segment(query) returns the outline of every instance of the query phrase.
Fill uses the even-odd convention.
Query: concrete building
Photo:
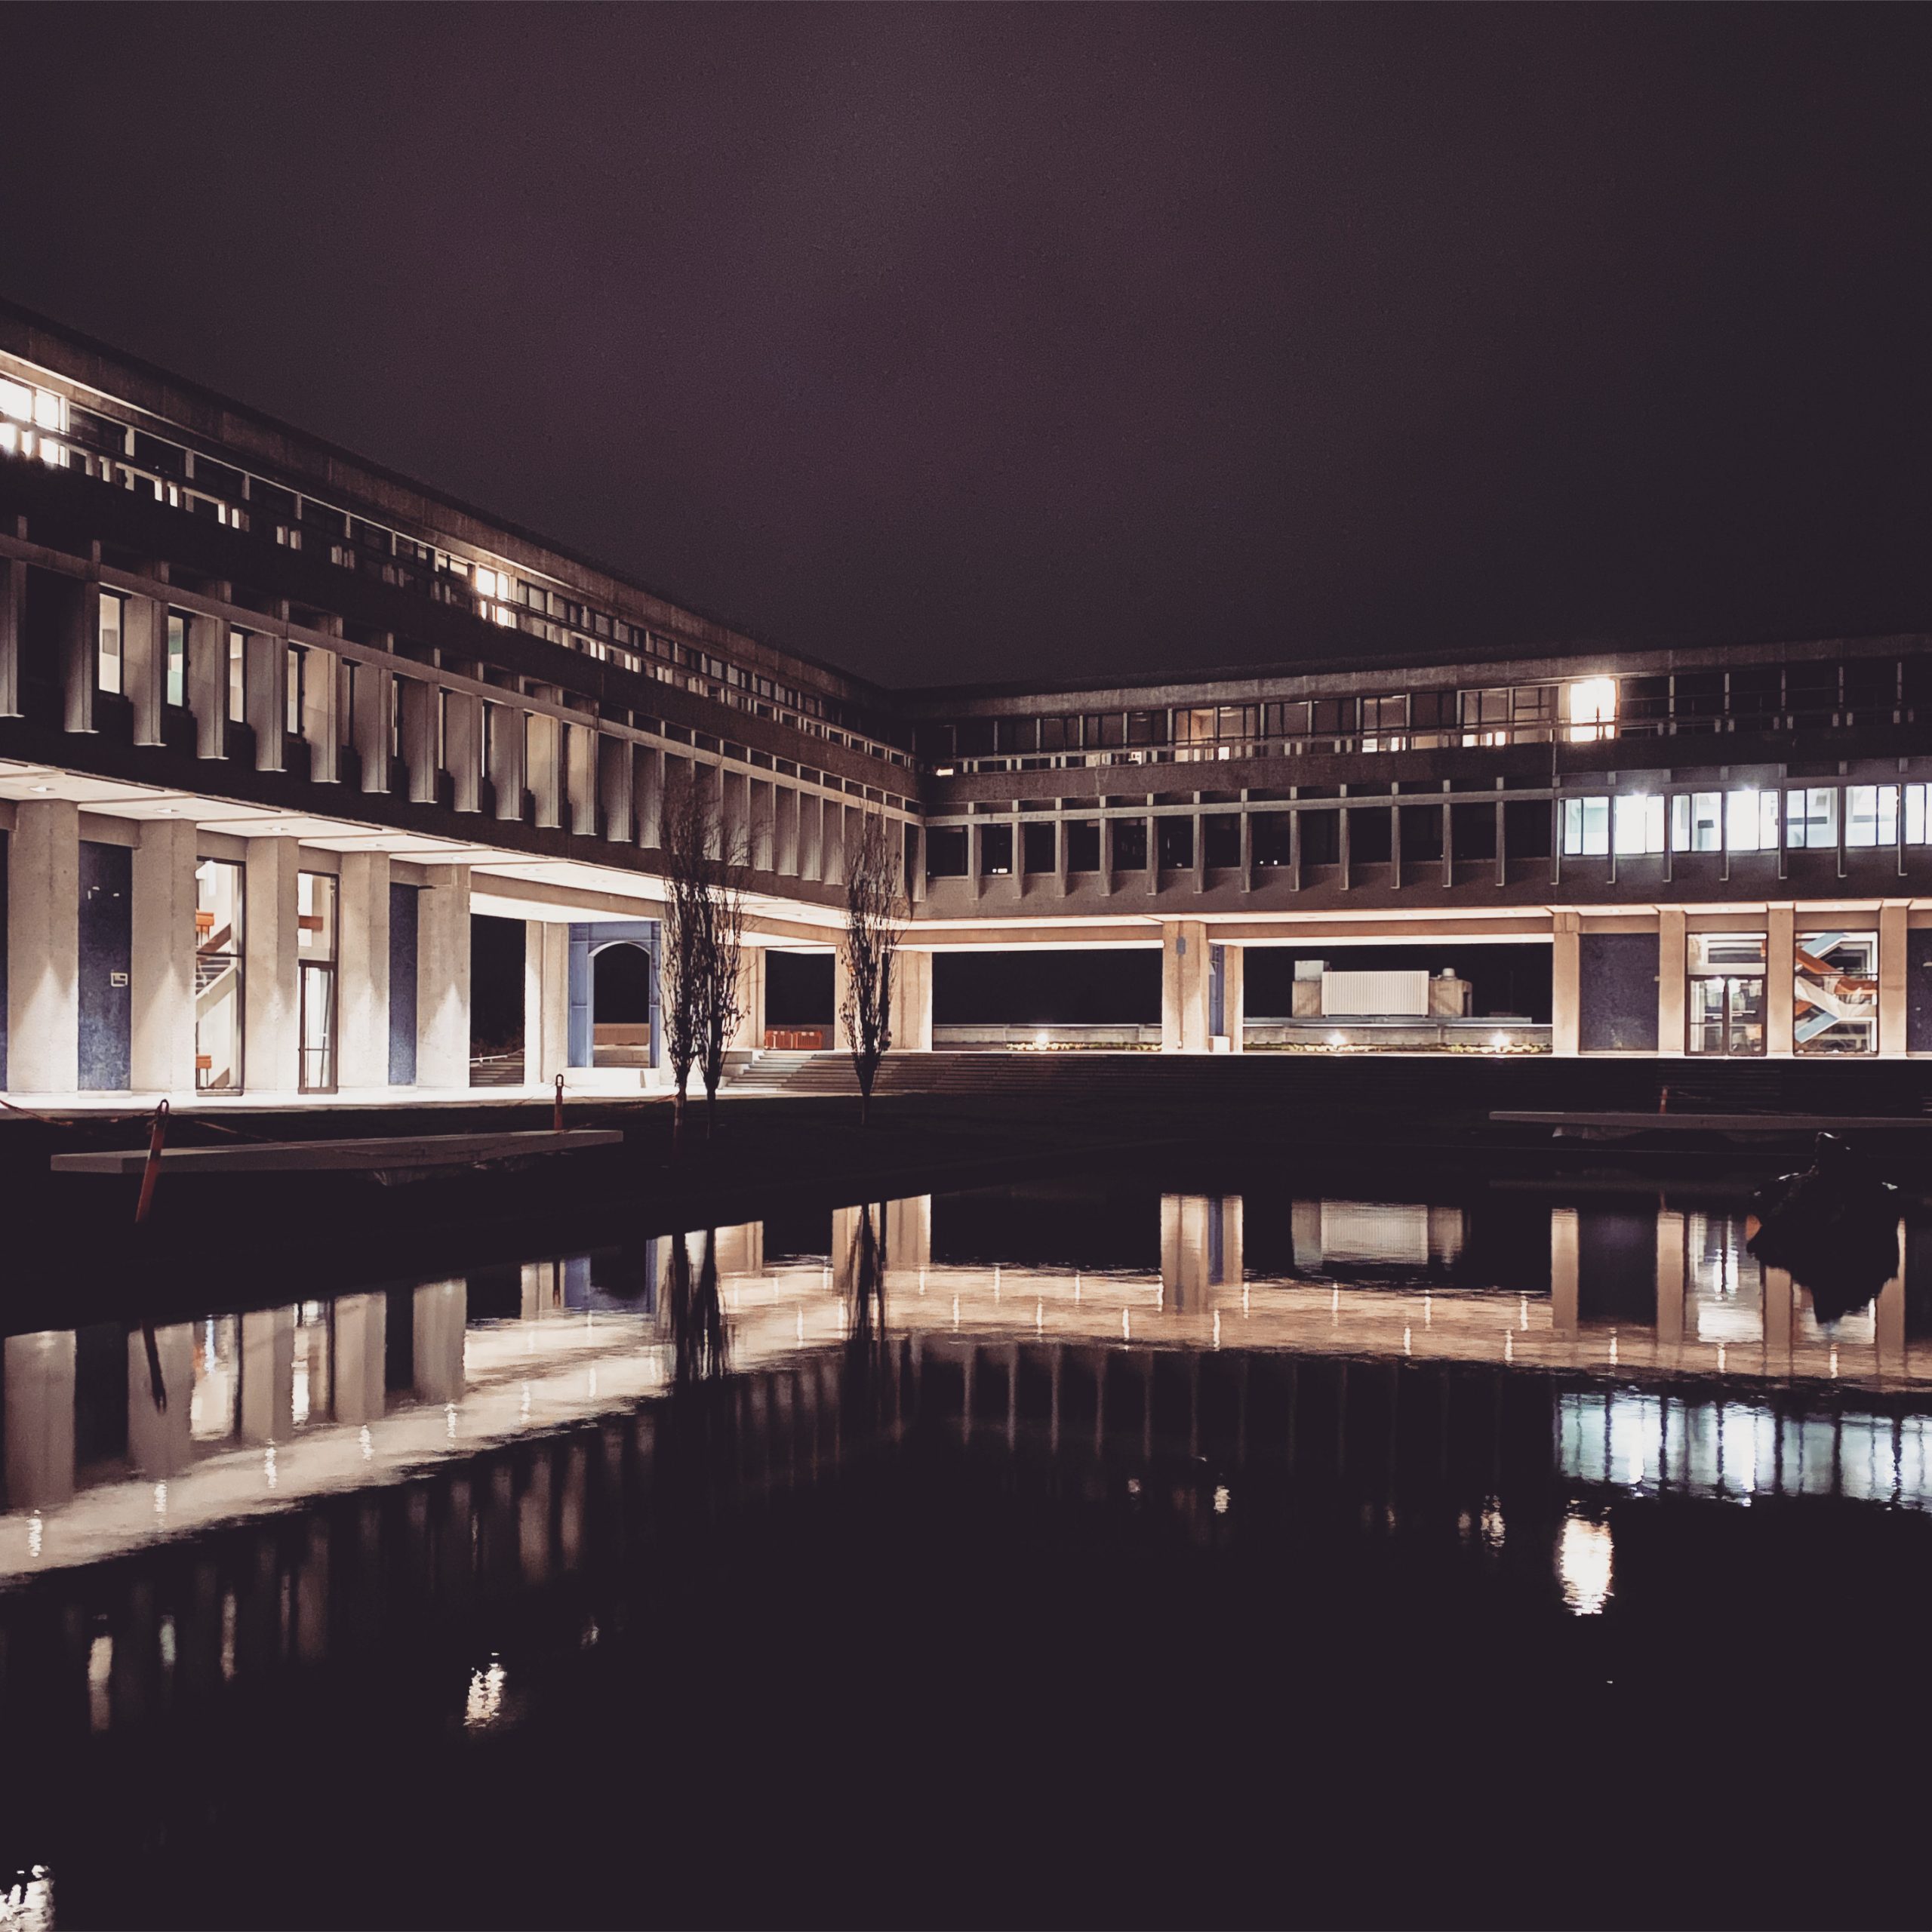
[[[0,831],[5,831],[4,1081],[10,1094],[426,1098],[469,1085],[471,921],[481,914],[525,925],[523,1038],[500,1055],[513,1081],[635,1087],[656,1081],[660,816],[669,788],[700,774],[750,854],[752,969],[743,1045],[764,1041],[768,953],[836,946],[844,857],[866,814],[883,816],[903,848],[910,915],[894,1029],[900,1049],[995,1041],[935,1014],[945,955],[978,950],[1158,949],[1160,1010],[1122,1029],[1028,1028],[1026,1038],[1192,1051],[1382,1044],[1577,1054],[1895,1056],[1932,1052],[1932,650],[1923,635],[1431,662],[1353,661],[1179,681],[894,692],[741,635],[576,553],[19,310],[0,307]],[[1386,1012],[1273,992],[1269,949],[1310,978],[1385,988]],[[1533,964],[1537,999],[1496,1004],[1469,959],[1501,947]]]

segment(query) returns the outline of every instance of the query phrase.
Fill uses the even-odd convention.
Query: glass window
[[[198,1091],[239,1091],[242,1085],[242,995],[245,894],[242,866],[230,862],[202,859],[195,869],[195,1086]]]
[[[186,704],[187,618],[178,613],[170,612],[168,616],[165,694],[165,703],[179,707]]]
[[[1869,1054],[1876,1051],[1878,1018],[1878,940],[1876,933],[1833,931],[1801,933],[1797,937],[1794,974],[1794,1046],[1800,1054]]]
[[[1786,795],[1786,833],[1788,844],[1794,849],[1835,849],[1837,841],[1837,791],[1835,787],[1811,787],[1792,789]]]
[[[97,651],[97,687],[103,691],[118,694],[125,690],[125,667],[123,635],[123,601],[118,596],[103,592],[99,600]]]
[[[1565,856],[1604,856],[1609,851],[1610,823],[1610,800],[1607,796],[1568,799],[1563,801],[1563,852]]]
[[[1588,741],[1614,736],[1618,688],[1614,678],[1595,678],[1574,681],[1565,686],[1564,710],[1568,726],[1567,736],[1572,741]]]
[[[1895,785],[1855,786],[1847,788],[1845,841],[1848,848],[1892,847],[1897,844],[1900,787]]]
[[[333,876],[305,872],[298,873],[297,940],[300,1011],[300,1088],[306,1091],[331,1091],[335,1086],[336,951],[337,881]]]
[[[1764,969],[1767,943],[1764,932],[1691,933],[1687,938],[1690,972],[1730,972]]]
[[[1005,875],[1012,873],[1014,859],[1011,825],[989,824],[981,829],[982,872],[983,875]]]
[[[291,737],[300,737],[303,731],[305,653],[302,648],[292,645],[288,647],[286,660],[285,733]]]
[[[1764,1026],[1766,935],[1761,932],[1690,934],[1687,936],[1687,985],[1686,1047],[1693,1055],[1761,1055],[1765,1048]]]
[[[1619,856],[1662,853],[1664,848],[1664,797],[1657,795],[1618,796],[1614,801],[1614,849]]]
[[[1906,815],[1905,842],[1909,845],[1923,845],[1927,843],[1927,793],[1932,788],[1921,783],[1908,785],[1903,787]]]
[[[230,630],[229,649],[228,716],[231,721],[246,721],[246,683],[245,637],[240,630]]]
[[[1726,828],[1727,849],[1734,854],[1776,850],[1778,845],[1779,793],[1774,790],[1739,789],[1727,795]]]
[[[1674,851],[1715,852],[1721,849],[1721,795],[1715,792],[1675,795],[1672,801],[1672,848]]]

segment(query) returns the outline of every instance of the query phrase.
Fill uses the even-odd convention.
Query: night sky
[[[1204,666],[1372,651],[1432,655],[1594,637],[1814,635],[1932,625],[1932,14],[1922,8],[664,8],[37,9],[7,8],[0,140],[0,292],[567,541],[750,632],[897,684]]]

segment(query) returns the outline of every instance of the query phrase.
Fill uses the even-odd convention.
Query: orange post
[[[151,1132],[150,1146],[143,1171],[135,1217],[135,1225],[138,1227],[146,1222],[158,1180],[166,1131],[170,1102],[163,1098],[156,1108]]]
[[[565,1124],[563,1102],[564,1076],[560,1073],[555,1076],[554,1094],[553,1118],[553,1131],[561,1133],[565,1131]]]

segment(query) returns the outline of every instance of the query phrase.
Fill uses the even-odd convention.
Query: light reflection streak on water
[[[1612,1533],[1608,1523],[1593,1521],[1574,1509],[1566,1518],[1559,1534],[1556,1556],[1558,1573],[1565,1607],[1575,1616],[1600,1614],[1609,1600],[1613,1585],[1614,1546]]]
[[[0,1932],[51,1932],[56,1923],[54,1875],[46,1866],[35,1865],[24,1873],[16,1875],[0,1894]]]

